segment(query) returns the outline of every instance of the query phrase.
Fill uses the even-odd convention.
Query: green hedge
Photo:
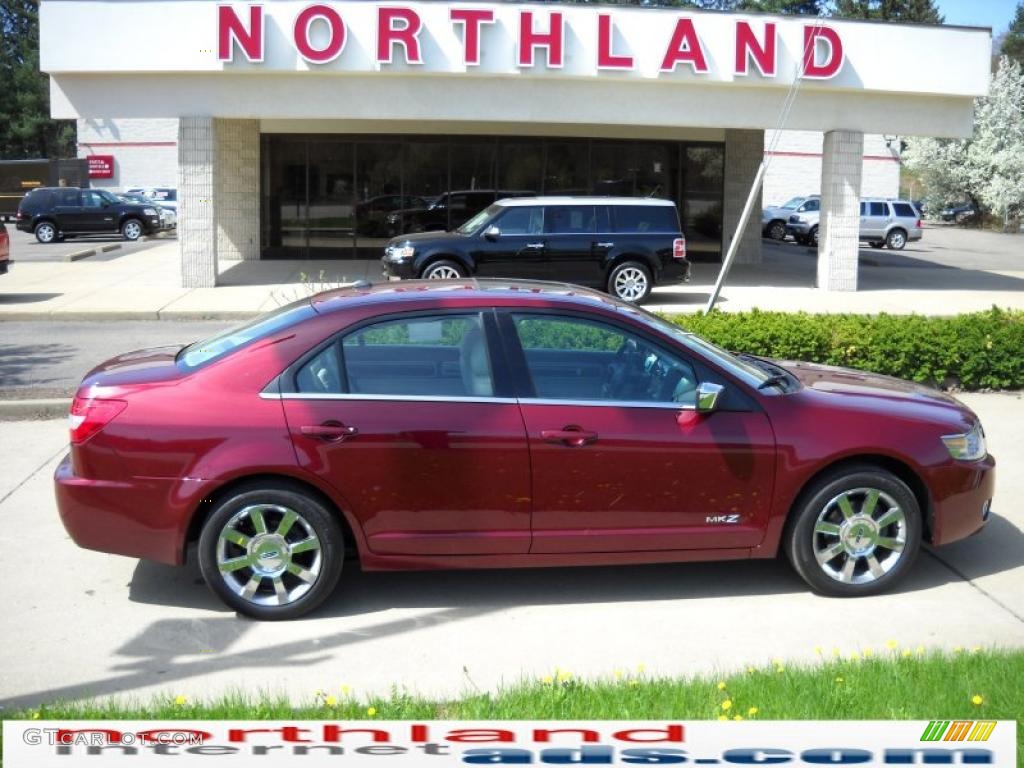
[[[709,315],[665,315],[667,319],[725,348],[768,357],[808,361],[872,371],[948,389],[1024,389],[1024,312],[993,309],[988,311],[948,317],[838,314],[834,315],[753,311],[738,313],[713,312]]]

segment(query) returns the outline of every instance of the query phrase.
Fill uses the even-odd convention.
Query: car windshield
[[[177,362],[187,369],[192,370],[212,362],[255,340],[266,337],[314,315],[316,311],[312,306],[310,300],[306,297],[241,325],[234,327],[211,338],[196,342],[182,349],[176,358]]]
[[[790,210],[795,209],[801,205],[807,198],[801,197],[795,197],[786,202],[781,208],[786,210]]]
[[[632,307],[638,319],[664,334],[670,336],[692,351],[710,360],[751,386],[756,388],[772,377],[772,373],[680,327],[640,308]]]
[[[115,204],[122,202],[114,194],[109,192],[105,190],[96,190],[97,193],[107,202]]]
[[[492,205],[478,213],[455,230],[461,234],[471,234],[478,230],[483,224],[502,210],[502,206],[493,203]]]

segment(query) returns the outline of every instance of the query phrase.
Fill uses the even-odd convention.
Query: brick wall
[[[180,119],[178,145],[178,235],[181,258],[182,287],[211,287],[217,284],[217,240],[215,236],[214,179],[215,145],[214,119],[207,117],[185,117]]]
[[[764,145],[764,132],[760,130],[726,130],[725,146],[722,254],[724,259],[737,226],[751,187],[763,157]],[[761,259],[760,212],[760,198],[755,203],[736,256],[735,263],[759,263]]]
[[[823,146],[822,171],[822,193],[818,261],[818,287],[827,290],[855,291],[857,287],[859,240],[859,201],[861,194],[864,134],[852,131],[833,131],[825,134]]]
[[[144,186],[176,187],[178,174],[178,119],[77,119],[78,157],[87,157],[92,154],[115,156],[113,179],[91,179],[91,187],[118,190]]]
[[[259,191],[260,151],[259,121],[216,119],[214,123],[216,141],[215,206],[217,229],[217,259],[244,260],[259,260],[259,227],[260,205]]]

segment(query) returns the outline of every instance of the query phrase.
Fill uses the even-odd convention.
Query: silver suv
[[[875,248],[886,246],[895,250],[902,250],[909,241],[921,240],[923,234],[919,212],[909,201],[868,198],[860,201],[859,238]],[[802,210],[790,215],[786,230],[798,243],[817,246],[820,212],[815,205],[813,210]]]

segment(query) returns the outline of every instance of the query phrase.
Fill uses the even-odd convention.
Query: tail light
[[[82,398],[76,396],[72,403],[70,411],[70,439],[72,444],[82,444],[95,434],[100,431],[119,414],[123,411],[127,403],[121,400]]]
[[[25,216],[20,208],[16,211],[15,217],[16,221],[21,219]]]
[[[920,229],[921,227],[922,229],[922,220],[919,218],[916,223],[916,228]]]
[[[673,259],[680,260],[685,260],[686,256],[686,244],[685,237],[675,238],[673,242]]]

